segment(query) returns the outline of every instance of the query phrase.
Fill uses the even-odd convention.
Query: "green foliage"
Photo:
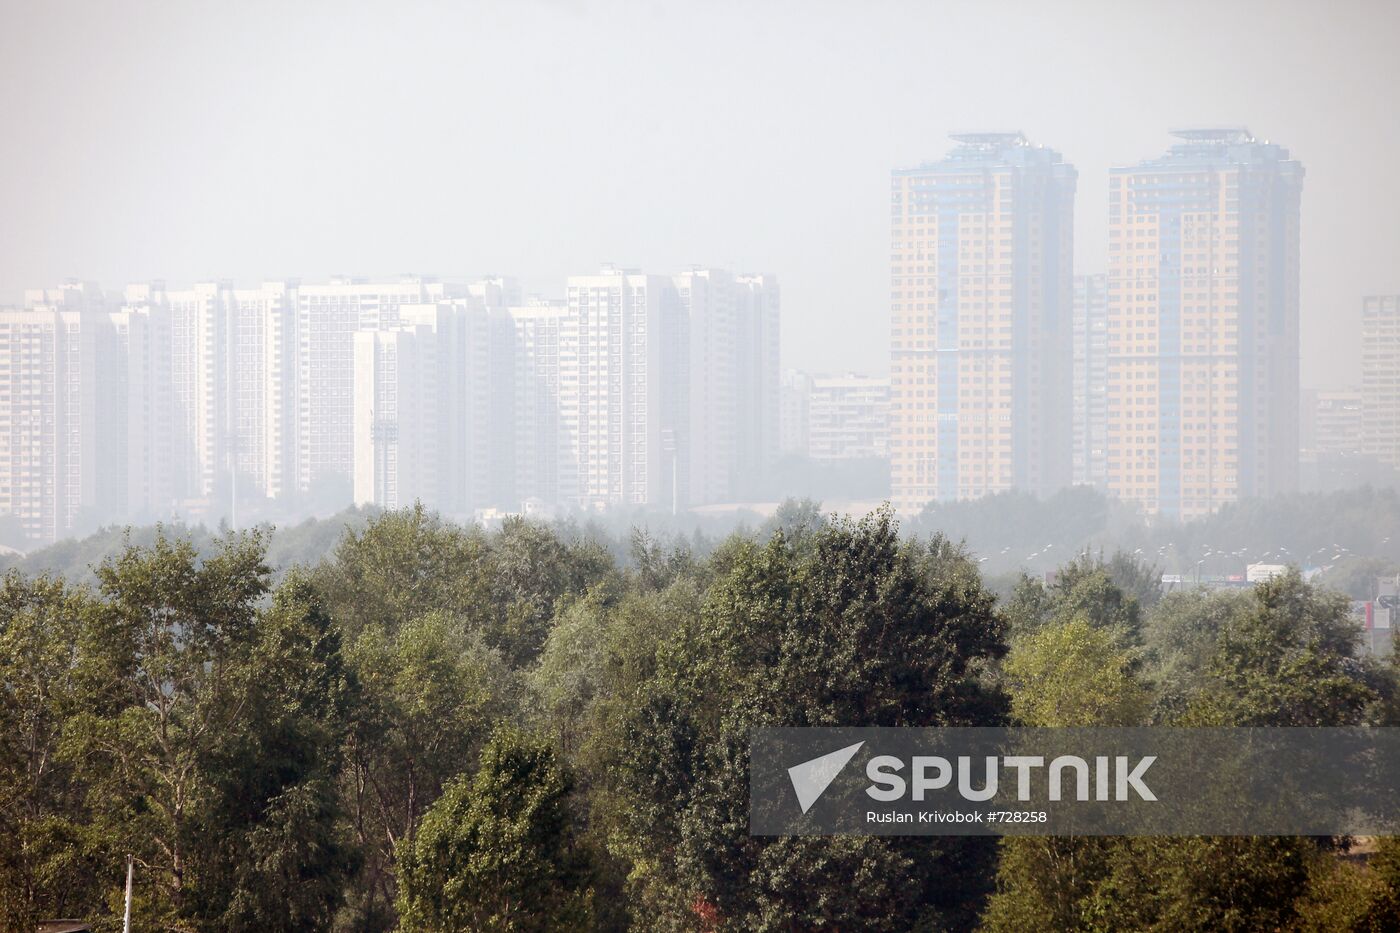
[[[747,834],[749,732],[765,725],[1069,725],[1192,724],[1325,725],[1400,722],[1396,666],[1355,657],[1357,634],[1344,599],[1291,574],[1245,592],[1158,594],[1157,571],[1128,553],[1080,554],[1043,583],[1024,575],[1000,608],[968,553],[945,537],[901,538],[887,509],[859,521],[824,518],[816,502],[788,501],[761,531],[713,542],[675,530],[606,535],[512,518],[497,533],[459,527],[421,509],[357,514],[336,542],[329,522],[282,531],[276,559],[307,564],[277,577],[268,533],[107,533],[63,552],[74,578],[7,576],[0,583],[0,913],[0,929],[29,929],[38,916],[81,915],[106,932],[116,925],[126,852],[136,854],[136,928],[167,931],[464,929],[845,930],[1214,930],[1386,930],[1400,927],[1400,848],[1383,839],[1367,860],[1340,861],[1324,842],[1295,839],[913,838],[761,838]],[[1029,525],[1116,524],[1122,517],[1083,490],[1026,511]],[[1016,496],[980,506],[943,505],[926,517],[950,527],[1016,511]],[[1342,506],[1390,508],[1382,494]]]
[[[1002,668],[1014,718],[1023,725],[1040,727],[1109,726],[1141,725],[1150,704],[1150,693],[1134,674],[1139,664],[1136,650],[1122,648],[1115,633],[1079,617],[1065,623],[1050,626],[1016,640]]]
[[[513,729],[501,729],[483,749],[480,767],[471,779],[459,778],[448,786],[426,814],[400,857],[399,928],[427,933],[454,933],[458,931],[540,931],[587,928],[593,913],[587,858],[575,839],[569,805],[573,779],[548,743]]]
[[[630,887],[639,913],[657,928],[789,929],[819,926],[889,929],[965,921],[977,910],[991,848],[981,840],[881,839],[841,840],[765,839],[747,835],[747,744],[750,729],[763,725],[945,725],[999,722],[1005,701],[981,676],[1001,652],[1000,623],[974,569],[960,552],[945,543],[900,543],[888,511],[858,522],[838,521],[817,529],[799,549],[779,533],[765,545],[743,542],[716,559],[722,567],[706,594],[699,618],[683,623],[659,649],[655,673],[634,688],[627,710],[618,717],[605,775],[618,812],[609,846],[634,864]]]
[[[1013,635],[1036,632],[1043,627],[1080,619],[1095,627],[1116,630],[1127,641],[1135,643],[1141,638],[1142,604],[1138,595],[1159,589],[1150,579],[1155,573],[1126,555],[1118,554],[1108,563],[1087,554],[1082,554],[1060,568],[1049,586],[1023,574],[1013,592],[1006,611]],[[1141,598],[1150,605],[1156,599],[1145,595]]]
[[[484,536],[447,523],[417,503],[412,508],[383,514],[362,530],[347,529],[330,560],[317,567],[315,580],[344,631],[352,639],[371,626],[390,630],[436,610],[469,620],[473,628],[485,628],[489,601],[489,587]]]
[[[0,583],[0,737],[0,840],[0,929],[33,928],[40,914],[93,902],[101,894],[93,879],[106,854],[99,841],[85,830],[86,814],[81,783],[75,779],[73,766],[58,755],[64,724],[80,711],[79,686],[74,675],[78,636],[93,604],[86,594],[49,577],[30,581],[11,571]]]
[[[455,620],[438,612],[407,622],[393,632],[378,626],[362,631],[349,650],[347,661],[357,683],[358,699],[349,727],[348,770],[343,779],[350,819],[364,864],[355,884],[351,907],[356,926],[366,929],[384,925],[395,896],[394,860],[400,845],[409,838],[420,815],[436,799],[447,782],[471,766],[492,725],[505,712],[511,677],[499,654]]]
[[[1333,726],[1361,724],[1367,705],[1378,699],[1353,657],[1360,633],[1349,617],[1346,598],[1310,587],[1294,572],[1256,587],[1216,634],[1214,650],[1205,668],[1203,683],[1187,714],[1192,723],[1252,726]]]

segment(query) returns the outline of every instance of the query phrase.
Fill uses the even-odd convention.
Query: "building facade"
[[[973,498],[1015,488],[1044,494],[1070,482],[1072,242],[1075,171],[1055,151],[1032,145],[1019,132],[954,135],[956,146],[943,160],[893,172],[891,191],[891,356],[890,449],[894,506],[902,512],[917,512],[933,501]]]
[[[1374,295],[1363,298],[1362,307],[1362,442],[1365,455],[1392,469],[1400,469],[1400,295]]]
[[[696,268],[671,277],[609,268],[594,276],[572,277],[565,300],[524,303],[515,281],[499,277],[456,285],[409,277],[396,282],[266,283],[250,290],[215,281],[173,290],[158,282],[129,286],[118,299],[86,284],[27,293],[28,307],[0,312],[0,437],[0,515],[10,515],[11,537],[46,542],[101,520],[261,521],[285,515],[325,514],[355,502],[397,509],[419,501],[454,518],[544,507],[675,509],[733,499],[742,479],[764,469],[775,455],[778,430],[778,290],[774,277]]]
[[[807,409],[807,454],[812,460],[829,461],[850,459],[885,458],[889,455],[890,424],[890,384],[888,380],[855,373],[835,375],[813,375],[810,382],[810,397]]]
[[[1296,489],[1298,469],[1298,314],[1299,209],[1303,169],[1282,147],[1253,139],[1243,128],[1177,130],[1178,142],[1164,156],[1110,172],[1107,489],[1151,514],[1180,519],[1199,517],[1242,498],[1271,495]]]
[[[1107,274],[1075,276],[1073,307],[1073,482],[1077,485],[1088,485],[1104,488],[1107,484],[1107,427],[1108,315]]]

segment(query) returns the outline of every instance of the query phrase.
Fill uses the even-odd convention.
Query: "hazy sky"
[[[1311,385],[1356,381],[1359,295],[1400,287],[1400,2],[1244,2],[822,3],[555,3],[525,0],[491,3],[125,3],[0,0],[0,300],[15,301],[23,288],[81,276],[115,287],[139,279],[322,277],[334,273],[516,274],[538,290],[562,291],[562,277],[608,261],[667,272],[696,262],[778,274],[783,287],[785,366],[885,371],[887,360],[888,171],[943,154],[950,130],[1018,128],[1078,167],[1076,268],[1093,272],[1106,267],[1106,169],[1162,152],[1172,125],[1239,124],[1288,147],[1307,166],[1303,207],[1303,380]]]

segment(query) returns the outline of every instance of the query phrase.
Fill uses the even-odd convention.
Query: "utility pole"
[[[125,905],[124,910],[123,933],[131,933],[131,919],[132,897],[133,874],[134,856],[128,853],[127,860],[127,869],[125,889]]]

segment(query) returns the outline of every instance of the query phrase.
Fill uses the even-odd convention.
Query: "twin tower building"
[[[1298,481],[1299,209],[1303,168],[1283,147],[1253,138],[1243,127],[1175,130],[1176,143],[1162,157],[1110,170],[1107,273],[1075,279],[1072,243],[1077,172],[1053,150],[1030,144],[1021,133],[964,134],[944,160],[893,173],[891,188],[891,451],[893,497],[900,512],[915,513],[928,504],[1016,489],[1044,494],[1075,482],[1091,483],[1162,518],[1190,519],[1237,500],[1291,491]]]

